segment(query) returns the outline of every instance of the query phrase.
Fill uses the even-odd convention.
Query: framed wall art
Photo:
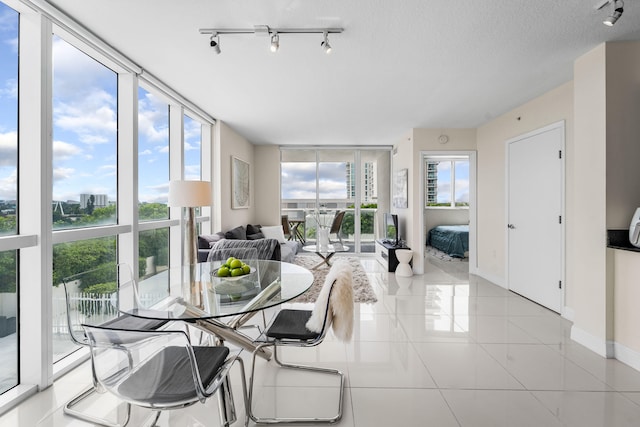
[[[394,176],[393,187],[393,206],[396,208],[408,208],[408,169],[404,168],[396,172]]]
[[[232,175],[231,180],[232,188],[232,209],[241,209],[250,207],[250,164],[236,157],[232,156],[231,161],[231,171]]]

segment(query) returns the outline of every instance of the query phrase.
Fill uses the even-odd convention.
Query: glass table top
[[[191,267],[172,268],[154,276],[149,280],[141,280],[137,289],[131,284],[121,284],[120,291],[114,294],[112,302],[120,312],[138,317],[167,320],[186,320],[211,319],[250,313],[278,305],[296,298],[310,288],[313,282],[313,274],[302,266],[277,261],[257,260],[256,266],[248,275],[235,277],[217,277],[215,273],[218,267],[215,263],[200,263]],[[143,296],[149,294],[157,294],[164,291],[165,297],[149,301]],[[190,280],[192,272],[194,280]]]

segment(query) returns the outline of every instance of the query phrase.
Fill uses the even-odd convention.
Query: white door
[[[562,218],[563,200],[563,166],[562,153],[564,142],[564,123],[559,123],[511,140],[507,142],[508,158],[508,274],[508,288],[556,312],[561,312],[562,306],[563,248],[564,243]]]

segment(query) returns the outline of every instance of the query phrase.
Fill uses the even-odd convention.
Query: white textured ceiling
[[[54,4],[141,66],[217,119],[224,121],[254,143],[328,145],[355,144],[366,145],[393,144],[411,128],[476,127],[571,79],[574,60],[604,41],[640,40],[640,0],[627,0],[622,18],[611,28],[601,24],[610,9],[594,11],[594,0],[179,0],[54,0]],[[221,55],[215,55],[209,45],[209,37],[198,33],[200,28],[250,28],[262,24],[277,27],[344,27],[344,33],[329,36],[333,51],[329,56],[320,49],[321,35],[280,35],[280,49],[275,55],[268,50],[269,38],[250,35],[220,35]]]

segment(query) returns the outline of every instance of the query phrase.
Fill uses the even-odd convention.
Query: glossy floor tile
[[[356,304],[354,333],[352,342],[344,343],[329,334],[321,346],[306,349],[288,348],[281,352],[281,360],[340,369],[347,375],[343,419],[335,425],[345,427],[422,426],[463,427],[565,426],[572,427],[623,427],[640,425],[640,372],[615,360],[605,359],[570,340],[570,322],[534,303],[476,276],[468,275],[468,263],[427,259],[425,275],[399,279],[389,273],[372,257],[360,260],[379,300],[376,304]],[[255,413],[264,416],[330,416],[337,410],[338,384],[334,377],[279,368],[273,363],[259,359],[256,363]],[[62,407],[67,400],[89,384],[90,367],[85,363],[24,403],[0,417],[0,426],[88,426],[63,414]],[[219,426],[217,399],[211,398],[206,403],[162,414],[158,426]],[[122,419],[125,406],[109,396],[102,395],[83,406],[98,415]],[[238,415],[246,413],[237,370],[231,377]],[[139,409],[133,411],[132,425],[142,425],[149,420],[150,411]],[[250,362],[250,355],[243,354],[245,361]]]

